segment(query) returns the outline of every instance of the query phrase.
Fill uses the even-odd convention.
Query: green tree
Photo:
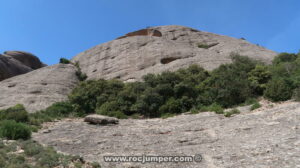
[[[268,82],[267,86],[266,84],[266,89],[264,93],[264,96],[269,99],[273,101],[283,101],[287,100],[291,98],[293,92],[291,87],[288,83],[288,82],[283,79],[279,78],[275,78]]]
[[[261,65],[256,65],[255,69],[254,69],[248,73],[248,80],[250,81],[251,85],[251,86],[258,95],[262,95],[264,90],[266,89],[266,85],[271,78],[271,73],[268,68],[267,66]]]

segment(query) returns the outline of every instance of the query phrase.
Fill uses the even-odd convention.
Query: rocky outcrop
[[[75,74],[77,68],[70,64],[59,64],[50,66],[38,69],[28,73],[10,78],[0,82],[0,109],[8,108],[17,104],[23,104],[29,112],[34,112],[39,110],[44,109],[51,105],[52,103],[66,100],[69,93],[76,85],[78,82],[77,76]]]
[[[10,56],[11,57],[17,60],[23,64],[29,67],[34,70],[40,68],[44,67],[44,65],[39,59],[39,58],[32,54],[27,52],[21,51],[7,51],[3,53],[5,54],[4,55]]]
[[[32,71],[32,69],[24,65],[18,61],[10,57],[6,57],[6,56],[0,54],[0,81],[17,75],[26,73]]]
[[[152,36],[161,37],[162,35],[163,34],[159,31],[154,29],[148,28],[146,29],[144,29],[132,32],[129,33],[124,36],[122,36],[116,39],[120,39],[134,36]]]
[[[103,168],[181,168],[185,167],[194,168],[236,168],[240,167],[255,168],[278,168],[289,167],[293,168],[300,165],[300,137],[300,103],[292,102],[286,102],[282,104],[272,104],[264,106],[254,111],[242,113],[229,118],[210,112],[205,112],[193,115],[180,115],[175,117],[164,119],[146,119],[142,120],[132,119],[128,119],[120,120],[119,125],[104,126],[100,126],[88,124],[80,120],[66,120],[54,123],[44,126],[51,131],[45,135],[42,130],[32,136],[34,139],[43,144],[54,147],[58,150],[65,153],[82,156],[85,160],[99,162]],[[145,163],[145,164],[134,162],[121,163],[105,162],[103,156],[200,156],[196,154],[202,155],[202,161],[184,162]]]
[[[118,122],[119,122],[117,118],[105,116],[101,115],[94,114],[90,115],[89,115],[84,118],[84,121],[90,123],[90,124],[103,125],[114,124],[118,124]]]
[[[6,51],[2,56],[0,53],[0,81],[14,76],[26,73],[31,71],[45,66],[39,59],[39,58],[30,53],[19,51]]]
[[[171,71],[188,66],[192,64],[198,64],[208,70],[212,70],[222,64],[231,62],[230,53],[238,53],[269,64],[277,53],[256,45],[250,43],[243,39],[237,39],[229,37],[201,31],[181,26],[160,26],[140,30],[135,32],[129,33],[123,37],[94,47],[75,56],[72,61],[79,61],[82,71],[87,74],[89,79],[93,79],[106,78],[104,79],[118,78],[124,81],[131,81],[140,80],[142,76],[148,73],[160,73],[167,70]]]

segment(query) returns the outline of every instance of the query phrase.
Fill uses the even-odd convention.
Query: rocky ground
[[[152,168],[159,167],[166,168],[180,168],[184,167],[195,168],[203,167],[208,168],[239,168],[243,167],[252,168],[295,168],[300,167],[300,140],[299,135],[300,107],[300,103],[294,102],[287,102],[279,104],[271,104],[262,102],[263,107],[253,111],[245,110],[240,114],[227,118],[222,115],[215,114],[211,112],[207,112],[196,114],[187,114],[165,119],[147,119],[143,120],[131,119],[120,120],[119,124],[115,125],[101,126],[87,124],[81,119],[69,119],[53,123],[47,123],[43,129],[33,135],[33,139],[43,144],[53,146],[59,151],[70,154],[80,155],[88,161],[98,161],[103,167],[111,168],[115,167],[120,168],[126,167],[137,168],[147,167]],[[134,163],[108,163],[103,161],[103,156],[161,155],[180,155],[193,156],[200,153],[204,159],[200,162],[180,163],[148,163],[144,164]]]

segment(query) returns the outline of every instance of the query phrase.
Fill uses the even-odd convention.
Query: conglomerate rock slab
[[[32,71],[28,73],[10,78],[0,82],[0,109],[8,108],[17,104],[23,104],[29,112],[35,112],[46,108],[52,104],[58,102],[66,100],[68,95],[77,84],[79,81],[76,75],[77,68],[70,64],[56,64],[58,65],[49,66]]]
[[[33,70],[46,66],[46,65],[41,62],[38,57],[30,53],[22,51],[7,51],[3,53],[5,54],[0,54],[0,81],[1,81],[8,78],[22,74],[27,73]]]
[[[34,139],[43,144],[55,147],[59,151],[70,154],[79,155],[83,156],[87,161],[97,161],[105,168],[110,168],[114,167],[119,168],[128,167],[140,168],[144,167],[149,168],[180,168],[184,167],[195,168],[203,167],[208,168],[238,168],[242,167],[253,168],[289,168],[294,168],[300,165],[300,138],[299,140],[300,103],[292,102],[287,102],[268,108],[261,108],[264,110],[257,110],[240,114],[229,118],[210,112],[206,112],[193,115],[182,115],[166,119],[147,119],[143,120],[133,119],[128,119],[120,120],[119,125],[103,126],[91,125],[83,122],[83,119],[71,119],[49,124],[46,132],[42,130],[32,136]],[[103,156],[124,156],[153,155],[168,156],[172,155],[189,156],[193,156],[197,154],[201,154],[203,158],[202,162],[174,163],[170,162],[166,163],[112,163],[104,162]]]
[[[153,27],[130,33],[126,36],[98,45],[75,56],[72,61],[78,61],[83,72],[87,74],[88,79],[98,79],[102,78],[107,79],[118,78],[124,81],[138,81],[145,75],[149,73],[160,73],[164,71],[173,71],[178,69],[187,67],[192,64],[198,64],[207,70],[211,70],[216,68],[223,64],[231,62],[230,54],[235,53],[247,56],[254,59],[260,60],[266,63],[270,63],[277,53],[257,45],[252,44],[243,39],[239,39],[196,30],[188,27],[174,26],[163,26]]]

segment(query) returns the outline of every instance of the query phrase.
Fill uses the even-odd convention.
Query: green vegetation
[[[263,96],[273,101],[282,101],[290,99],[292,96],[297,97],[298,93],[295,89],[300,83],[300,60],[299,55],[284,53],[275,58],[272,65],[265,65],[261,62],[245,57],[234,54],[232,56],[233,63],[221,65],[220,67],[210,72],[207,71],[197,65],[193,65],[188,68],[179,70],[175,72],[164,72],[160,74],[148,74],[143,77],[144,81],[142,82],[124,83],[117,80],[106,80],[82,81],[73,91],[69,97],[70,103],[73,105],[75,113],[83,116],[89,113],[95,113],[122,118],[127,118],[127,116],[136,115],[148,118],[170,116],[191,110],[191,109],[203,111],[214,111],[217,113],[224,113],[222,108],[226,108],[247,103],[250,100],[255,100],[258,96]]]
[[[235,54],[232,55],[233,62],[229,64],[225,64],[214,70],[209,72],[196,65],[192,65],[187,68],[178,70],[174,72],[164,72],[160,74],[148,74],[143,77],[143,82],[139,82],[125,83],[118,80],[89,80],[83,81],[70,93],[68,101],[56,103],[46,109],[33,114],[28,114],[23,106],[19,105],[0,111],[0,121],[3,121],[7,125],[17,125],[21,130],[29,129],[33,131],[37,130],[43,122],[51,121],[70,116],[84,116],[90,113],[94,113],[121,118],[146,118],[161,117],[165,118],[189,111],[196,114],[200,111],[211,111],[228,116],[237,113],[237,109],[229,112],[224,112],[223,108],[235,107],[239,105],[248,105],[252,104],[251,109],[253,110],[261,106],[256,100],[257,97],[263,96],[272,101],[282,101],[287,100],[293,97],[296,100],[300,100],[300,54],[294,54],[282,53],[277,56],[271,65],[266,65],[258,61],[242,56]],[[1,135],[8,138],[27,138],[24,135],[18,136],[13,131],[10,135]],[[81,73],[79,63],[74,63],[78,68],[78,72]],[[9,131],[11,127],[2,127]]]
[[[222,108],[223,107],[215,103],[214,103],[209,106],[204,106],[200,108],[200,111],[205,112],[210,111],[214,112],[218,114],[223,114],[224,113],[224,109]]]
[[[21,139],[29,139],[31,136],[31,130],[26,124],[20,123],[15,122],[17,121],[11,120],[5,120],[0,122],[0,137],[14,140]]]
[[[234,114],[238,114],[241,112],[237,109],[233,109],[229,111],[224,113],[225,118],[226,117],[230,117]]]
[[[47,122],[67,117],[77,115],[72,113],[73,111],[73,107],[70,103],[66,102],[59,102],[55,103],[46,109],[35,113],[29,114],[26,110],[23,105],[18,104],[15,106],[4,110],[0,110],[0,137],[4,137],[8,139],[28,139],[31,135],[31,131],[36,131],[40,127],[43,122]]]
[[[76,61],[74,65],[77,67],[76,75],[79,81],[83,81],[87,79],[87,75],[82,72],[78,61],[77,62]]]
[[[5,110],[0,110],[0,121],[3,120],[13,120],[17,122],[28,122],[29,120],[28,114],[23,105],[19,104],[18,104],[13,107],[9,108]]]
[[[293,97],[296,101],[300,101],[300,88],[297,88],[294,90]]]
[[[27,141],[20,140],[12,142],[7,142],[9,141],[4,142],[3,139],[0,139],[0,167],[11,168],[41,168],[64,167],[72,167],[72,165],[82,165],[86,164],[94,168],[101,168],[100,164],[94,163],[89,164],[83,162],[81,158],[77,156],[69,156],[57,153],[53,148],[49,147],[44,147],[31,140],[25,140]],[[15,152],[19,149],[25,150],[23,152]]]
[[[251,106],[251,111],[257,109],[261,107],[261,104],[257,102],[255,103]]]
[[[268,82],[267,87],[264,93],[264,96],[268,98],[273,101],[284,101],[290,99],[292,96],[292,89],[291,84],[288,83],[288,82],[281,78],[277,79],[274,79]]]
[[[59,63],[64,64],[70,64],[71,63],[70,60],[69,60],[65,58],[60,58],[60,59]]]

